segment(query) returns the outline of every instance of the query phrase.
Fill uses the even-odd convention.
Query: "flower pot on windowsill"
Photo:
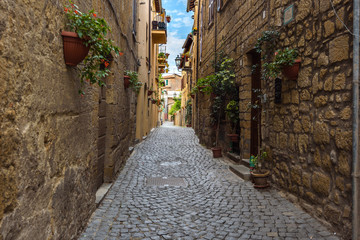
[[[283,75],[288,79],[291,80],[296,80],[298,76],[298,74],[300,67],[301,60],[300,59],[296,59],[294,64],[291,66],[284,66],[282,70]]]
[[[81,62],[88,54],[90,47],[85,45],[85,40],[78,37],[77,33],[74,32],[62,31],[61,36],[62,34],[63,40],[63,48],[64,54],[65,64],[69,66],[75,66]]]
[[[125,89],[129,88],[130,84],[130,77],[126,75],[124,75],[124,87]]]
[[[239,141],[238,136],[239,138],[239,134],[227,134],[227,135],[229,138],[231,142],[238,142]]]
[[[213,158],[218,158],[222,157],[222,149],[219,147],[215,147],[211,148],[211,149],[213,153]]]

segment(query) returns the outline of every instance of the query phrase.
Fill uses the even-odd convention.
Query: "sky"
[[[169,73],[181,73],[177,69],[175,62],[175,57],[183,52],[182,47],[187,36],[191,32],[193,24],[193,19],[191,18],[194,13],[192,10],[188,13],[186,12],[187,4],[187,0],[162,0],[163,7],[166,11],[166,15],[171,15],[171,22],[167,26],[167,37],[166,52],[170,54],[168,59],[169,69]]]

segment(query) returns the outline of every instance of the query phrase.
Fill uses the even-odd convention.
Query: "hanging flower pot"
[[[223,150],[219,147],[215,147],[211,148],[211,149],[213,153],[213,158],[218,158],[222,157],[222,151],[220,150]]]
[[[296,59],[294,64],[291,66],[284,66],[282,70],[282,71],[285,77],[290,80],[296,80],[298,76],[298,74],[300,67],[301,60],[300,59]]]
[[[129,88],[130,84],[130,77],[126,75],[124,75],[124,87],[125,89]]]
[[[195,94],[191,94],[191,98],[195,98]]]
[[[148,96],[152,95],[153,91],[154,90],[148,90],[148,94],[147,92]]]
[[[229,138],[231,142],[237,142],[240,140],[238,139],[239,135],[237,134],[227,134],[227,135]]]
[[[62,31],[61,36],[62,34],[63,40],[63,48],[64,54],[65,64],[69,66],[75,66],[81,62],[88,54],[90,47],[85,45],[85,40],[78,37],[78,35],[74,32]]]
[[[167,23],[170,23],[171,19],[172,18],[168,15],[167,14],[166,19]]]

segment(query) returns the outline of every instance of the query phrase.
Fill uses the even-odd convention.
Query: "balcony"
[[[167,24],[165,20],[165,14],[159,14],[153,19],[152,24],[152,35],[153,43],[156,44],[166,44],[167,42]]]

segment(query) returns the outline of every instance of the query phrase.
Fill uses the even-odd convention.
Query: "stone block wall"
[[[299,197],[304,207],[311,204],[316,215],[331,223],[336,230],[344,235],[345,239],[349,239],[351,232],[351,181],[352,109],[351,95],[352,89],[352,37],[346,30],[343,24],[338,20],[329,1],[300,1],[295,3],[295,19],[280,30],[280,40],[279,47],[298,48],[302,62],[298,80],[292,81],[282,77],[282,104],[274,104],[273,98],[274,92],[274,86],[270,83],[269,100],[269,112],[264,115],[263,142],[271,156],[269,166],[273,171],[272,180],[278,185]],[[337,13],[347,26],[352,27],[352,5],[350,1],[334,1],[334,7]],[[272,16],[276,19],[276,10],[288,7],[290,3],[282,4],[278,1],[273,2]]]
[[[128,147],[132,139],[134,128],[134,98],[132,92],[123,88],[122,78],[124,69],[134,68],[136,61],[136,46],[133,40],[129,22],[132,6],[131,2],[99,1],[81,1],[79,5],[85,11],[95,7],[99,17],[104,17],[113,29],[110,36],[121,48],[124,53],[124,57],[117,57],[111,65],[113,74],[106,79],[107,86],[102,90],[106,93],[100,102],[100,89],[96,86],[89,86],[84,89],[86,94],[83,98],[78,93],[80,83],[76,69],[68,67],[64,64],[61,30],[65,28],[65,17],[62,4],[66,1],[17,1],[5,0],[0,2],[0,94],[2,98],[0,112],[0,239],[74,239],[86,223],[95,207],[95,190],[100,183],[96,180],[99,174],[99,159],[98,149],[105,149],[105,165],[109,168],[112,175],[107,175],[112,180],[128,155]],[[99,132],[106,133],[104,142],[99,141]],[[106,129],[103,128],[103,120],[98,117],[106,117]],[[99,103],[107,105],[100,107]]]
[[[266,166],[272,170],[271,178],[274,186],[280,187],[296,196],[300,204],[311,213],[330,223],[334,229],[346,239],[350,239],[351,227],[351,187],[352,101],[352,37],[338,18],[339,17],[351,30],[352,26],[352,2],[348,0],[342,1],[333,1],[337,16],[329,1],[312,0],[290,1],[226,1],[220,12],[215,12],[215,25],[207,26],[208,12],[208,0],[202,0],[199,5],[204,7],[204,29],[202,54],[198,70],[200,78],[214,72],[211,62],[215,57],[215,52],[222,50],[235,60],[236,78],[239,88],[240,106],[240,153],[242,158],[249,158],[251,141],[251,116],[248,104],[251,100],[251,78],[252,54],[256,41],[264,30],[275,28],[281,33],[278,48],[298,48],[302,63],[297,80],[288,80],[282,76],[281,103],[274,104],[275,87],[274,81],[261,83],[268,97],[266,112],[261,115],[262,123],[261,132],[262,146],[270,154]],[[199,127],[195,128],[201,142],[211,147],[215,135],[210,125],[209,115],[211,103],[209,97],[198,94],[194,109]],[[285,26],[282,25],[283,10],[294,3],[294,20]],[[226,139],[221,139],[220,145],[226,149]],[[221,134],[227,130],[223,123]]]

